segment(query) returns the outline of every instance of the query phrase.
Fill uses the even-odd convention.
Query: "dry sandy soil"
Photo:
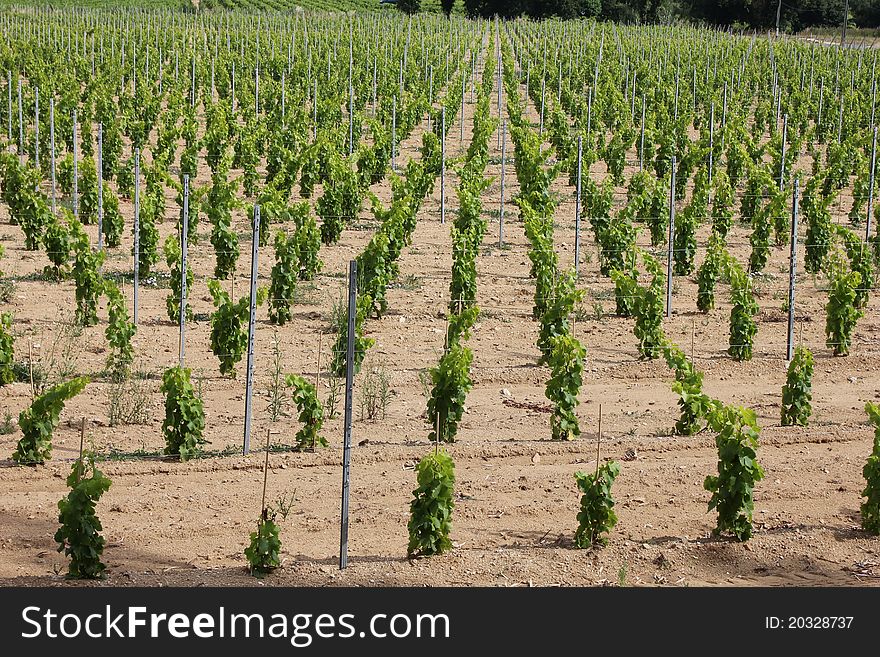
[[[880,396],[877,299],[858,323],[851,356],[834,359],[824,345],[824,281],[801,276],[797,300],[800,337],[816,354],[813,420],[808,428],[781,428],[779,406],[786,367],[783,298],[787,290],[787,249],[776,249],[758,287],[761,312],[754,360],[737,364],[726,355],[729,306],[727,287],[719,287],[718,307],[706,316],[695,311],[696,285],[690,278],[676,278],[675,312],[664,328],[705,370],[705,390],[724,401],[755,408],[763,430],[759,458],[768,475],[756,486],[755,536],[747,545],[716,539],[703,480],[717,468],[713,436],[677,437],[669,435],[678,410],[665,363],[639,361],[631,320],[614,317],[613,283],[599,276],[591,231],[584,225],[580,286],[588,293],[576,330],[587,351],[587,371],[580,397],[581,439],[565,444],[551,442],[544,390],[549,370],[539,365],[526,240],[514,205],[505,204],[505,248],[497,248],[500,153],[495,139],[488,174],[497,178],[483,199],[491,227],[478,261],[481,318],[472,337],[474,384],[457,442],[449,448],[456,464],[455,549],[445,556],[408,562],[406,558],[408,506],[415,483],[414,463],[430,449],[419,372],[435,364],[441,349],[451,263],[450,227],[439,222],[439,183],[423,207],[412,245],[400,258],[402,286],[390,291],[388,316],[367,322],[367,335],[375,339],[355,388],[349,569],[338,571],[342,425],[339,415],[324,425],[330,447],[314,453],[278,452],[270,458],[269,499],[295,491],[296,503],[282,530],[284,566],[260,585],[672,585],[861,585],[880,582],[880,543],[858,528],[862,471],[873,437],[861,407]],[[101,467],[114,483],[98,506],[106,540],[107,585],[242,585],[256,582],[246,572],[243,551],[257,517],[261,490],[264,436],[271,429],[273,444],[291,444],[297,427],[294,415],[271,424],[266,408],[273,330],[262,307],[257,320],[254,450],[249,456],[216,456],[183,464],[153,456],[105,462]],[[61,585],[66,565],[52,538],[65,477],[78,450],[80,419],[86,417],[87,439],[100,453],[162,450],[160,371],[177,363],[177,328],[165,315],[166,283],[142,288],[137,366],[147,374],[152,421],[142,426],[108,426],[108,382],[104,380],[106,308],[99,323],[71,341],[77,371],[95,377],[85,392],[68,403],[56,433],[53,460],[33,469],[0,461],[0,583],[7,585]],[[244,410],[244,362],[237,378],[222,377],[209,347],[211,301],[205,286],[214,264],[204,218],[201,242],[191,250],[197,281],[190,297],[198,320],[187,327],[187,363],[202,382],[211,450],[241,445]],[[16,283],[15,298],[3,308],[14,312],[17,359],[44,357],[74,304],[73,283],[50,284],[32,276],[48,263],[45,254],[24,252],[21,230],[8,224],[6,207],[0,209],[0,237],[7,251],[2,267]],[[325,266],[314,287],[303,285],[292,323],[278,330],[285,371],[315,377],[320,342],[324,370],[333,336],[324,333],[348,263],[370,239],[375,224],[367,211],[336,245],[320,251]],[[604,549],[585,551],[572,547],[579,498],[573,472],[595,468],[598,408],[603,413],[601,456],[622,462],[614,492],[620,520]],[[385,417],[371,422],[358,416],[364,376],[379,367],[389,375],[392,393]],[[562,266],[572,263],[574,250],[574,192],[560,176],[556,242]],[[0,411],[15,415],[30,402],[30,385],[18,383],[0,388]],[[457,121],[449,132],[449,154],[458,155],[469,142],[473,110],[469,92],[462,145]],[[131,270],[129,235],[108,257],[106,272]],[[748,257],[748,227],[736,226],[730,238],[731,251],[743,261]],[[250,244],[243,238],[236,295],[245,293]],[[508,201],[517,190],[509,140],[504,192]],[[401,162],[416,155],[424,123],[402,146]],[[270,247],[260,254],[260,283],[266,285],[273,260]],[[0,435],[0,455],[11,455],[19,434]],[[174,230],[175,205],[171,196],[161,238]],[[447,178],[448,211],[454,213],[456,176]],[[698,262],[702,262],[709,226],[702,226]],[[237,213],[241,236],[250,232],[245,214]],[[385,200],[391,195],[387,181],[373,189]],[[124,215],[132,217],[131,203],[122,202]],[[321,395],[329,393],[323,371]],[[592,173],[604,177],[603,162]]]

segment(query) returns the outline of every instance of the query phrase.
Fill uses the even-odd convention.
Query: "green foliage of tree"
[[[421,11],[421,0],[397,0],[396,4],[398,9],[405,14],[412,15]]]

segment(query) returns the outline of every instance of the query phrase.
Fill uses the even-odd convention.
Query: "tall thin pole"
[[[788,114],[783,115],[783,123],[781,147],[781,155],[779,185],[780,192],[784,189],[785,175],[785,167],[786,145],[787,136]]]
[[[392,130],[391,153],[391,165],[392,171],[396,171],[395,161],[396,159],[396,119],[397,101],[397,97],[393,96],[392,119]]]
[[[798,214],[799,180],[795,177],[793,191],[793,203],[791,229],[789,271],[790,269],[789,284],[787,346],[787,353],[786,360],[791,361],[793,357],[794,343],[795,295],[797,256]]]
[[[7,117],[8,121],[8,127],[7,140],[10,146],[10,150],[12,147],[12,127],[13,123],[12,116],[12,73],[10,69],[7,72],[8,102],[8,113]]]
[[[715,113],[714,102],[712,102],[710,108],[709,142],[708,165],[708,183],[711,187],[712,180],[712,176],[714,165],[714,121]]]
[[[133,321],[136,326],[138,324],[139,292],[139,238],[140,206],[140,148],[135,148],[135,186],[134,209],[134,220],[133,224],[134,236],[134,248],[133,297]]]
[[[673,155],[671,162],[671,172],[669,204],[669,223],[668,242],[667,265],[666,315],[667,318],[671,317],[672,309],[672,288],[673,268],[675,208],[675,188],[676,166],[676,159]]]
[[[35,125],[34,123],[35,133],[34,143],[35,149],[35,159],[34,161],[35,167],[39,169],[39,152],[40,154],[39,145],[39,127],[40,123],[39,118],[39,87],[35,87]]]
[[[51,191],[52,213],[56,214],[57,207],[56,176],[56,159],[55,136],[54,105],[54,98],[50,98],[50,131],[51,183]]]
[[[103,164],[102,160],[103,158],[102,148],[103,136],[103,124],[99,123],[98,127],[97,160],[98,198],[97,216],[98,248],[99,251],[103,249],[103,172],[102,168]]]
[[[348,334],[346,360],[343,462],[342,485],[340,552],[340,570],[346,569],[348,562],[348,538],[349,516],[350,479],[353,385],[355,350],[355,319],[357,312],[357,260],[351,260],[349,264]]]
[[[180,238],[181,250],[181,290],[179,314],[179,366],[183,368],[185,360],[185,331],[186,315],[187,293],[188,222],[189,206],[189,175],[185,173],[183,183],[183,214]]]
[[[73,132],[73,182],[72,205],[73,213],[75,218],[79,219],[78,196],[78,150],[77,127],[77,113],[74,109],[72,118],[73,122],[72,128]]]
[[[446,162],[445,143],[446,127],[445,104],[441,109],[441,167],[440,178],[441,182],[440,189],[440,216],[441,224],[445,223],[446,204],[445,183]]]
[[[254,341],[257,293],[257,275],[259,240],[260,209],[259,205],[255,205],[254,212],[254,221],[252,241],[252,250],[249,315],[247,362],[246,382],[243,454],[249,453],[252,418],[253,376],[254,370]]]
[[[776,33],[777,38],[779,35],[780,21],[782,4],[782,0],[779,0],[777,8],[776,19]]]
[[[582,136],[580,134],[577,141],[577,170],[576,193],[575,224],[575,248],[574,257],[576,278],[579,274],[580,246],[581,197],[582,191]]]
[[[645,137],[646,103],[645,96],[643,93],[642,100],[642,105],[641,128],[640,151],[640,171],[644,171],[645,143]],[[711,165],[710,167],[710,177],[711,175]],[[711,153],[710,158],[711,160]]]
[[[870,233],[873,215],[873,194],[875,178],[877,142],[878,130],[877,126],[874,126],[873,132],[871,162],[869,179],[868,202],[865,241],[866,243],[870,241]]]
[[[504,227],[504,211],[505,207],[504,203],[505,185],[506,142],[506,119],[502,121],[501,132],[501,172],[499,218],[499,247],[503,247]]]
[[[17,88],[19,135],[19,156],[22,160],[24,156],[24,128],[22,104],[22,85],[21,78],[19,78]]]

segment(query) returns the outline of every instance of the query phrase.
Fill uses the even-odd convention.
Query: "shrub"
[[[104,261],[106,252],[92,250],[88,236],[82,228],[78,221],[74,220],[69,221],[74,257],[72,274],[76,285],[75,296],[77,305],[75,314],[77,323],[83,326],[90,326],[97,324],[97,308],[98,298],[103,291],[104,283],[100,268]]]
[[[834,197],[823,197],[818,187],[821,177],[813,177],[804,188],[802,207],[807,224],[807,228],[805,240],[805,268],[808,273],[818,273],[823,267],[830,248],[833,226],[831,215],[829,208]]]
[[[698,290],[696,302],[699,311],[706,313],[715,308],[715,285],[722,271],[725,260],[724,240],[719,233],[713,233],[709,239],[709,244],[705,260],[698,270],[697,275]]]
[[[250,534],[250,543],[244,552],[249,564],[249,569],[252,575],[260,576],[281,567],[280,552],[282,545],[280,538],[280,528],[276,521],[279,515],[283,520],[288,516],[294,500],[281,498],[275,505],[263,509],[257,524],[257,531]]]
[[[718,535],[729,531],[738,541],[746,541],[752,536],[752,516],[754,507],[753,492],[754,484],[764,478],[764,472],[756,459],[759,431],[754,411],[742,407],[720,406],[710,414],[710,424],[717,435],[715,440],[719,455],[717,476],[709,476],[705,479],[704,488],[712,493],[708,509],[716,509],[718,513],[717,523],[714,533]]]
[[[590,548],[596,545],[603,545],[607,544],[607,538],[603,535],[611,530],[616,524],[618,519],[614,509],[614,501],[611,494],[612,485],[619,473],[620,468],[618,462],[610,461],[598,468],[596,474],[587,474],[583,472],[576,472],[575,477],[578,487],[583,494],[580,503],[580,511],[577,516],[579,525],[575,535],[575,545],[579,548]]]
[[[14,362],[14,337],[11,331],[13,317],[11,313],[0,313],[0,386],[12,383],[15,379],[15,375],[13,370]]]
[[[667,343],[665,351],[667,364],[675,371],[675,381],[672,386],[672,391],[679,395],[680,418],[675,423],[674,430],[677,435],[694,435],[703,429],[703,420],[708,419],[709,415],[716,406],[716,402],[710,398],[702,391],[703,375],[686,356],[682,350],[672,343]]]
[[[416,467],[418,487],[412,492],[414,497],[410,506],[410,519],[408,523],[409,539],[407,554],[409,558],[441,554],[451,549],[452,543],[449,537],[451,529],[451,519],[454,508],[454,488],[455,482],[454,463],[450,455],[444,450],[437,450],[422,458]]]
[[[54,539],[59,545],[57,550],[70,557],[67,578],[94,579],[101,578],[106,567],[101,561],[105,541],[101,533],[103,527],[96,513],[96,505],[100,498],[111,486],[111,481],[95,466],[94,455],[87,453],[75,461],[66,482],[71,491],[58,503],[60,528],[55,532]]]
[[[464,404],[466,397],[472,386],[470,375],[470,367],[473,356],[470,349],[457,343],[451,345],[441,358],[437,366],[431,369],[430,374],[433,387],[427,407],[427,416],[433,428],[429,439],[445,442],[454,442],[458,427],[464,412]]]
[[[696,229],[698,220],[693,205],[688,205],[675,219],[674,230],[673,273],[678,276],[683,276],[691,274],[693,270],[696,251]]]
[[[206,213],[212,224],[210,240],[215,251],[216,259],[214,274],[216,278],[225,280],[234,272],[239,255],[238,246],[238,236],[232,228],[232,210],[235,205],[235,193],[237,186],[237,181],[228,182],[225,171],[220,171],[212,176],[212,185],[205,201],[205,207]]]
[[[268,293],[269,297],[269,318],[271,323],[275,324],[284,325],[291,317],[290,307],[293,300],[296,287],[297,273],[297,245],[295,239],[290,239],[284,231],[278,231],[275,238],[275,263],[271,271],[271,281]]]
[[[182,285],[181,266],[182,255],[180,243],[176,235],[172,233],[165,240],[163,247],[166,263],[170,270],[170,291],[166,299],[166,309],[169,320],[176,323],[180,322],[180,306],[182,295]],[[189,293],[193,291],[194,275],[188,260],[186,275],[186,287]],[[194,318],[191,303],[186,304],[184,321],[190,321]]]
[[[322,428],[324,415],[322,406],[317,394],[315,385],[305,380],[301,375],[288,375],[286,382],[287,386],[293,389],[292,398],[297,407],[299,414],[298,419],[303,425],[296,434],[297,449],[313,449],[317,446],[328,447],[328,442],[318,434]]]
[[[172,367],[164,372],[160,391],[165,394],[165,418],[163,422],[163,431],[166,443],[165,454],[179,456],[181,461],[185,461],[201,452],[201,447],[206,441],[203,437],[205,422],[203,402],[196,394],[190,380],[190,368]]]
[[[584,291],[576,289],[576,277],[573,269],[568,271],[560,273],[555,282],[551,298],[546,303],[547,308],[540,318],[540,329],[537,344],[542,353],[542,362],[548,362],[553,348],[553,340],[556,336],[567,335],[571,329],[569,320],[577,303],[583,299]]]
[[[241,359],[247,346],[248,334],[247,322],[250,314],[250,297],[243,297],[234,303],[227,292],[222,289],[220,283],[215,280],[208,280],[208,286],[216,309],[211,318],[211,349],[220,362],[220,373],[226,375],[235,374],[235,366]],[[266,288],[261,288],[257,291],[256,306],[262,305],[266,295]]]
[[[635,286],[635,293],[633,301],[633,312],[636,318],[634,329],[634,333],[639,342],[639,353],[644,358],[653,359],[659,357],[665,339],[662,325],[665,307],[665,274],[659,262],[648,254],[643,254],[645,265],[648,272],[652,277],[651,283],[646,287]]]
[[[291,210],[296,227],[295,240],[297,253],[298,273],[299,280],[313,280],[324,264],[318,257],[321,246],[320,234],[314,217],[310,211],[310,204],[306,201],[292,205]]]
[[[841,267],[834,265],[829,273],[829,297],[826,306],[826,347],[833,349],[834,356],[844,356],[848,355],[852,340],[852,334],[858,320],[865,313],[856,307],[855,303],[857,295],[856,291],[861,282],[861,275],[857,271],[847,272]]]
[[[60,281],[67,275],[69,268],[71,242],[69,228],[55,215],[51,215],[42,238],[46,254],[52,265],[44,268],[44,274],[53,280]],[[69,210],[63,209],[67,222],[75,221]]]
[[[809,349],[803,346],[798,346],[795,350],[793,358],[789,365],[787,372],[787,380],[783,387],[782,396],[781,421],[783,426],[797,425],[807,426],[809,418],[812,413],[811,402],[811,383],[814,365],[813,356]]]
[[[713,178],[713,182],[715,189],[715,193],[712,200],[712,227],[713,233],[718,235],[722,240],[725,239],[732,225],[733,218],[734,192],[733,188],[727,174],[723,171],[718,171]]]
[[[364,337],[363,330],[367,315],[372,304],[371,297],[360,296],[356,301],[353,374],[358,375],[367,350],[376,342],[372,339]],[[337,377],[345,377],[347,364],[348,324],[346,313],[340,326],[336,341],[333,348],[333,354],[330,365],[330,371]]]
[[[865,410],[875,430],[872,452],[862,470],[867,484],[861,495],[867,498],[860,506],[862,527],[868,532],[874,535],[880,535],[880,406],[869,402],[865,406]]]
[[[138,227],[138,274],[141,280],[148,278],[152,268],[159,260],[158,249],[159,234],[156,225],[156,216],[157,210],[155,198],[145,194],[140,200],[140,207]]]
[[[730,332],[728,353],[736,360],[741,361],[751,359],[753,351],[753,341],[758,329],[757,324],[754,319],[759,309],[752,293],[751,284],[751,277],[737,264],[729,265],[729,276],[731,284],[731,297],[732,307],[730,317]]]
[[[109,319],[105,334],[107,340],[110,347],[110,353],[107,360],[107,366],[114,380],[119,380],[127,378],[131,364],[134,359],[134,351],[131,340],[138,328],[129,319],[126,301],[116,285],[108,282],[104,287],[108,298],[108,311]]]
[[[54,386],[34,400],[29,408],[22,411],[19,416],[19,426],[23,434],[11,458],[18,463],[30,465],[40,464],[51,458],[53,432],[59,421],[65,402],[80,392],[88,382],[88,377],[79,377]]]
[[[751,249],[749,261],[749,271],[753,273],[762,271],[765,267],[769,256],[769,241],[772,224],[769,215],[769,205],[765,205],[758,210],[754,215],[752,219],[752,232],[750,236],[750,241]]]
[[[107,247],[112,248],[118,247],[121,243],[121,239],[124,228],[124,219],[119,209],[119,200],[108,184],[109,183],[103,182],[103,209],[102,227]]]
[[[564,334],[551,337],[548,363],[551,369],[551,376],[546,386],[545,396],[554,404],[554,410],[551,419],[552,439],[557,440],[572,440],[581,434],[575,409],[579,403],[578,396],[581,385],[586,351],[577,338]]]

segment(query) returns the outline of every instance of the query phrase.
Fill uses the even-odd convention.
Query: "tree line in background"
[[[842,26],[846,0],[790,0],[780,5],[779,0],[441,0],[442,9],[449,15],[459,3],[469,16],[513,18],[523,16],[539,19],[557,17],[568,19],[581,17],[629,23],[654,23],[680,19],[697,21],[709,24],[754,29],[775,28],[779,11],[779,29],[789,32],[795,32],[811,27]],[[880,0],[848,0],[848,25],[855,27],[880,27]],[[421,0],[397,0],[398,8],[408,13],[420,11]]]

